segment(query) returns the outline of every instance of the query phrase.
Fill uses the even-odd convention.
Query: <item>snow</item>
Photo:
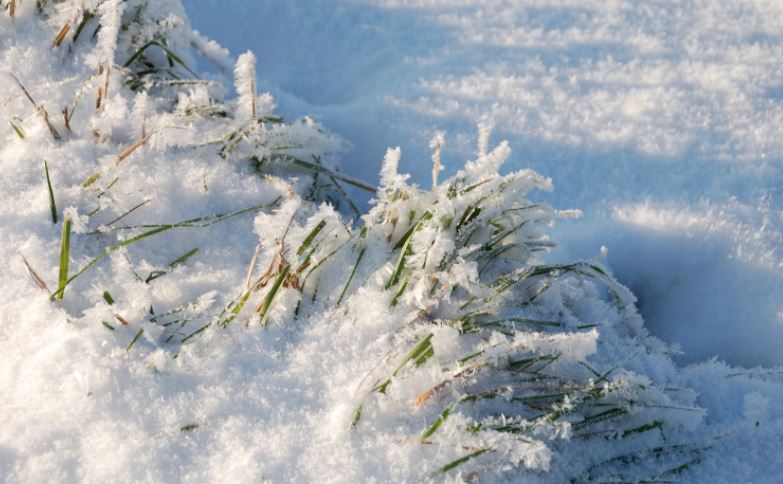
[[[20,80],[38,105],[33,107],[7,72],[0,73],[0,117],[12,124],[0,133],[0,249],[2,301],[0,305],[0,479],[10,482],[346,482],[423,480],[457,458],[475,456],[434,480],[551,482],[655,478],[697,482],[775,482],[783,472],[783,376],[779,348],[783,333],[780,184],[780,55],[783,11],[775,2],[610,3],[436,0],[184,2],[200,34],[191,30],[179,0],[108,2],[46,2],[42,18],[33,2],[17,2],[14,20],[0,7],[0,63]],[[81,8],[96,8],[99,14],[80,40],[52,48],[52,40],[66,21],[76,29]],[[71,220],[70,282],[56,299],[63,219]],[[373,198],[354,213],[344,194],[354,176],[379,183]],[[59,219],[53,224],[42,160],[47,160]],[[138,64],[121,65],[149,40],[156,41]],[[218,70],[191,85],[187,66]],[[67,128],[59,110],[80,98]],[[567,395],[542,402],[540,393],[556,391]],[[89,39],[98,21],[110,26]],[[55,140],[44,114],[63,139]],[[236,62],[211,37],[229,48]]]
[[[250,6],[245,1],[185,0],[194,24],[237,54],[249,48],[258,55],[262,85],[274,94],[284,112],[313,115],[351,142],[353,149],[344,157],[343,166],[364,179],[375,180],[387,145],[402,147],[402,169],[423,185],[430,180],[430,141],[439,131],[446,131],[442,160],[448,176],[475,153],[475,124],[492,126],[495,139],[508,139],[517,154],[512,169],[532,168],[555,181],[556,191],[542,198],[559,208],[579,208],[585,213],[582,222],[561,224],[553,232],[561,247],[553,257],[569,260],[594,257],[606,245],[609,267],[637,294],[650,331],[684,350],[678,361],[695,362],[715,355],[740,365],[781,365],[783,354],[773,345],[759,351],[754,341],[783,341],[783,259],[779,253],[783,221],[783,131],[783,7],[776,1],[612,2],[535,1],[379,0],[271,0]],[[685,212],[695,218],[682,228]]]

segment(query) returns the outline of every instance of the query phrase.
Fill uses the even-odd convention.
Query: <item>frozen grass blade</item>
[[[103,224],[105,226],[110,226],[121,220],[129,215],[138,209],[150,202],[153,199],[148,199],[141,202],[124,213],[107,223]],[[100,232],[97,229],[94,233]]]
[[[346,246],[351,239],[348,239],[341,244],[325,256],[318,261],[307,273],[303,279],[299,287],[300,291],[303,291],[310,276],[317,270],[321,267],[328,261],[338,252]],[[301,265],[298,272],[304,269]],[[313,295],[313,299],[315,299],[315,292]],[[297,312],[298,314],[298,307]]]
[[[52,47],[59,47],[63,41],[70,30],[70,23],[65,23],[62,28],[54,39]]]
[[[341,303],[346,294],[355,275],[366,250],[366,247],[363,247],[359,253],[350,275],[336,303],[336,306],[340,306]]]
[[[52,221],[53,225],[57,223],[57,212],[55,200],[49,174],[48,164],[46,160],[44,160],[45,170],[45,174],[48,191]]]
[[[456,405],[456,402],[446,407],[441,414],[435,421],[421,436],[420,441],[425,442],[432,436],[445,421],[453,410]]]
[[[138,331],[136,333],[134,337],[126,349],[126,352],[130,352],[130,351],[140,338],[142,335],[144,331],[143,327],[140,327]]]
[[[59,265],[58,288],[57,292],[53,296],[54,298],[62,300],[65,288],[70,281],[68,276],[70,253],[70,242],[72,221],[68,218],[64,219],[61,241],[61,248]]]
[[[174,63],[176,63],[180,65],[193,76],[197,78],[199,76],[194,72],[192,71],[180,57],[161,42],[154,40],[150,40],[138,49],[125,63],[123,67],[127,68],[142,56],[147,49],[152,46],[156,46],[163,50],[168,59],[170,66]]]
[[[286,264],[278,275],[274,283],[269,292],[265,297],[263,303],[256,309],[260,314],[260,322],[261,326],[266,326],[271,307],[280,291],[287,276],[290,270],[290,264]]]
[[[115,158],[116,165],[118,165],[134,152],[137,149],[143,145],[152,137],[154,133],[149,133],[138,141],[125,150]]]
[[[65,281],[61,281],[61,285],[53,296],[53,298],[62,299],[62,294],[65,287],[91,267],[104,258],[117,250],[158,234],[162,233],[175,228],[188,227],[195,227],[202,228],[237,217],[243,214],[269,207],[271,205],[261,205],[252,207],[228,214],[218,215],[198,218],[172,224],[145,226],[138,227],[156,227],[151,230],[142,233],[136,236],[111,246],[90,261],[77,272]],[[70,230],[70,222],[67,218],[66,221]],[[137,228],[135,227],[121,227],[124,228]]]
[[[209,226],[236,218],[245,214],[259,211],[265,208],[276,206],[281,199],[280,196],[271,203],[253,206],[234,212],[223,214],[219,214],[194,218],[172,224],[145,224],[129,226],[113,227],[110,230],[124,230],[135,229],[158,228],[182,228],[186,227],[191,228],[205,228]]]
[[[333,185],[335,189],[348,203],[350,208],[356,217],[360,218],[362,214],[357,206],[341,185],[333,175],[327,175]],[[323,166],[321,162],[320,157],[313,155],[313,158],[319,166]],[[314,184],[317,179],[318,171],[314,175]]]
[[[42,290],[46,291],[47,293],[51,293],[47,285],[44,280],[40,277],[32,267],[27,259],[22,255],[23,262],[27,268],[28,272],[36,285]]]
[[[25,137],[24,133],[20,127],[12,121],[9,121],[10,126],[12,127],[19,138],[23,140],[25,139]]]
[[[72,43],[76,43],[82,32],[87,23],[95,16],[94,12],[88,10],[85,11],[81,20],[76,30],[72,39]]]
[[[385,394],[387,388],[397,374],[408,362],[417,360],[423,355],[431,351],[434,355],[434,350],[431,344],[433,333],[429,333],[417,342],[401,360],[389,376],[382,382],[373,387],[368,393],[368,395],[375,392]],[[357,406],[354,415],[354,419],[351,425],[352,430],[356,428],[361,417],[364,401]]]
[[[313,163],[294,158],[290,158],[293,164],[313,172],[320,172],[356,187],[372,193],[377,193],[377,188],[362,181],[333,170],[321,164]]]
[[[320,232],[324,227],[327,224],[323,218],[310,233],[309,233],[300,246],[297,251],[297,255],[300,256],[304,253],[311,244],[315,238]]]
[[[25,96],[35,108],[40,117],[43,119],[55,141],[59,141],[62,139],[60,135],[48,119],[48,114],[42,105],[37,104],[28,91],[18,78],[12,72],[6,72],[12,77],[24,94]]]
[[[163,271],[152,271],[145,280],[144,283],[149,283],[154,280],[162,276],[170,273],[179,265],[187,261],[191,257],[197,253],[199,249],[197,248],[193,248],[181,256],[176,259],[168,263],[168,269]]]
[[[61,260],[60,284],[57,291],[54,295],[57,299],[61,299],[66,286],[95,264],[113,252],[121,248],[157,234],[161,233],[174,228],[173,224],[157,228],[141,234],[137,236],[114,245],[105,250],[89,262],[73,275],[65,280],[62,279],[63,274],[62,269],[62,255]],[[66,224],[68,224],[70,231],[70,220],[66,219]],[[66,278],[67,276],[67,262],[66,264]]]
[[[455,460],[447,464],[433,473],[428,477],[434,478],[444,474],[474,458],[492,450],[491,448],[482,448],[472,453]]]
[[[371,392],[385,393],[388,386],[400,370],[409,362],[417,359],[424,353],[432,348],[431,341],[434,333],[429,333],[424,337],[415,345],[409,351],[400,361],[387,379],[373,388]]]

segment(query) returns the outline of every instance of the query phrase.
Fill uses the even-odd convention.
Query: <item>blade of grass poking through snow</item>
[[[95,16],[95,13],[87,9],[83,14],[81,21],[77,27],[72,39],[72,43],[76,43],[82,32],[87,23]]]
[[[143,327],[140,327],[138,331],[136,333],[134,337],[126,349],[126,352],[130,352],[130,351],[134,345],[135,345],[142,335],[144,331]]]
[[[352,211],[357,218],[361,218],[362,213],[341,185],[334,176],[328,174],[328,177],[332,183],[335,189],[347,202]],[[313,155],[313,158],[319,166],[323,166],[319,156]],[[314,176],[314,183],[316,182],[315,178],[319,174],[316,172]]]
[[[135,211],[148,203],[152,201],[152,197],[141,202],[130,209],[124,213],[112,220],[102,225],[107,227],[112,225],[126,217]],[[92,233],[98,233],[101,229],[100,228]]]
[[[290,158],[293,164],[314,172],[320,172],[356,187],[373,193],[377,193],[377,188],[362,181],[330,169],[323,165],[309,162],[295,158]]]
[[[172,272],[177,266],[187,261],[191,257],[197,253],[199,249],[197,247],[192,249],[176,259],[172,261],[168,264],[168,270],[160,271],[152,271],[144,281],[145,283],[149,283],[154,280],[162,276]]]
[[[57,223],[57,212],[55,200],[52,187],[48,168],[48,164],[46,160],[44,160],[45,170],[45,174],[48,191],[50,206],[52,221],[53,225]]]
[[[162,49],[168,58],[170,63],[173,61],[179,64],[192,75],[198,79],[198,75],[192,71],[180,57],[159,41],[155,40],[150,40],[136,51],[123,66],[123,67],[127,68],[135,61],[141,57],[148,48],[154,45]]]
[[[58,289],[56,293],[52,296],[60,300],[63,298],[64,290],[69,282],[68,276],[70,252],[70,245],[71,227],[72,223],[69,217],[64,220],[61,241],[61,250],[59,264]]]
[[[134,152],[138,148],[146,143],[154,134],[154,132],[152,132],[143,137],[125,150],[121,153],[115,158],[115,163],[118,165]]]
[[[323,229],[326,224],[326,222],[323,218],[310,233],[309,233],[300,246],[297,251],[297,255],[301,256],[310,245],[318,234]]]
[[[356,273],[358,268],[367,247],[363,247],[359,253],[356,261],[353,267],[350,275],[336,303],[336,306],[340,306],[341,303]]]
[[[133,144],[115,157],[115,166],[118,166],[136,150],[147,142],[155,133],[149,133]],[[81,185],[83,188],[87,188],[102,177],[102,173],[99,171],[87,178]]]
[[[422,355],[431,352],[429,356],[434,355],[434,350],[431,344],[433,333],[429,333],[415,344],[407,354],[403,357],[387,379],[373,387],[368,393],[368,395],[375,392],[385,394],[387,387],[400,370],[410,361],[420,359]],[[358,423],[361,418],[364,402],[361,402],[357,407],[354,413],[354,418],[351,425],[351,430],[355,429]]]
[[[42,290],[47,291],[45,292],[50,293],[50,291],[47,285],[44,280],[40,277],[32,267],[28,260],[22,254],[22,260],[35,284]]]
[[[425,220],[429,220],[432,216],[430,211],[424,213],[420,219],[411,227],[395,245],[394,249],[400,248],[400,253],[393,272],[385,287],[386,289],[390,289],[397,284],[405,267],[405,258],[409,255],[411,242],[413,234],[421,227]]]
[[[396,375],[409,361],[416,360],[422,355],[432,349],[431,340],[433,336],[433,333],[429,333],[424,337],[415,345],[409,351],[400,361],[387,379],[373,388],[371,392],[385,393],[386,389]]]
[[[33,99],[29,92],[17,77],[12,72],[6,72],[12,77],[24,94],[27,99],[28,99],[47,126],[54,140],[59,141],[62,139],[60,134],[54,127],[49,120],[47,111],[44,108],[42,104],[40,105]]]
[[[59,47],[65,38],[67,34],[70,30],[70,23],[65,23],[55,38],[53,42],[53,47]]]
[[[264,300],[257,310],[260,314],[260,322],[261,326],[266,326],[271,307],[280,291],[285,280],[290,270],[290,264],[286,264],[276,279],[268,294],[265,296]]]
[[[460,458],[453,461],[447,464],[433,473],[428,477],[434,478],[446,473],[455,468],[467,462],[472,459],[492,450],[491,448],[482,448],[472,453]]]
[[[51,298],[62,299],[62,294],[66,286],[95,264],[113,252],[119,249],[150,237],[167,231],[175,228],[190,227],[203,228],[221,222],[229,220],[243,214],[253,211],[257,211],[270,206],[276,204],[277,200],[271,204],[252,207],[229,214],[203,217],[173,224],[142,226],[137,227],[155,227],[154,229],[142,233],[136,236],[111,246],[90,261],[77,272],[62,283],[58,290]],[[123,229],[136,228],[136,227],[120,227]],[[69,224],[71,223],[66,219]]]
[[[318,261],[307,273],[303,279],[299,287],[300,291],[303,291],[306,286],[308,280],[311,275],[318,269],[328,261],[332,257],[350,242],[351,239],[349,238],[342,243],[325,256]],[[315,291],[312,298],[315,299]],[[304,269],[301,266],[300,271]],[[298,307],[297,312],[298,314]]]
[[[12,121],[9,121],[9,123],[16,133],[19,138],[23,140],[25,139],[25,137],[24,133],[20,127]]]
[[[428,438],[432,436],[445,421],[448,417],[456,405],[456,401],[445,408],[441,414],[429,428],[421,435],[420,440],[422,442],[426,442]]]
[[[219,214],[194,218],[172,224],[145,224],[129,226],[113,227],[110,230],[122,230],[137,229],[154,228],[171,227],[176,228],[180,227],[199,228],[204,228],[215,224],[233,219],[245,214],[276,206],[281,199],[280,196],[270,203],[249,207],[235,212],[224,214]]]

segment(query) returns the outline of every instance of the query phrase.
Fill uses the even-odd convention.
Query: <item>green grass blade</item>
[[[140,327],[139,329],[130,343],[126,349],[126,352],[130,352],[130,351],[134,345],[135,345],[142,335],[144,331],[143,327]]]
[[[24,133],[19,126],[12,122],[9,122],[9,123],[16,133],[19,138],[23,140],[25,139],[25,137]]]
[[[221,222],[226,221],[252,211],[256,211],[271,205],[260,205],[229,214],[203,217],[173,224],[144,226],[138,227],[156,227],[153,229],[142,233],[136,236],[109,247],[85,265],[76,273],[66,280],[62,286],[53,294],[52,299],[56,298],[61,299],[65,287],[87,270],[101,260],[115,251],[121,248],[132,244],[152,236],[165,232],[174,228],[189,227],[203,228]],[[272,205],[277,204],[277,200]]]
[[[482,448],[472,453],[455,460],[447,464],[435,472],[430,475],[431,479],[441,475],[446,473],[455,468],[467,462],[472,459],[492,450],[491,448]]]
[[[363,404],[359,404],[361,405],[358,405],[354,412],[354,417],[351,424],[350,428],[351,430],[355,429],[359,422],[361,418],[362,414]]]
[[[417,223],[412,225],[406,232],[397,242],[393,247],[393,251],[399,249],[406,245],[415,231],[419,228],[422,222],[428,220],[432,217],[432,213],[427,210],[420,218]]]
[[[59,264],[58,289],[52,297],[62,300],[65,288],[70,281],[68,277],[70,254],[70,242],[72,222],[69,218],[64,219],[61,241],[61,250]]]
[[[168,270],[160,270],[152,271],[144,281],[145,283],[149,283],[154,280],[173,271],[177,266],[187,261],[191,257],[197,253],[199,249],[198,248],[194,248],[167,264],[168,266]]]
[[[357,219],[361,218],[362,213],[354,202],[334,176],[328,174],[328,177],[332,183],[336,191],[346,200]],[[313,155],[313,158],[318,165],[323,166],[320,160],[320,156]],[[314,183],[317,178],[318,172],[316,172],[314,176]]]
[[[407,354],[403,357],[387,379],[372,389],[371,392],[375,392],[384,393],[391,381],[397,374],[408,362],[416,359],[431,348],[431,340],[433,336],[433,333],[429,333],[415,344]]]
[[[48,168],[48,164],[46,160],[44,160],[45,170],[45,175],[47,184],[50,206],[52,221],[53,224],[56,224],[58,220],[57,217],[57,212],[55,200],[52,187]]]
[[[61,260],[60,285],[52,298],[62,299],[62,295],[66,286],[98,262],[115,251],[119,249],[149,237],[166,231],[174,228],[174,225],[162,226],[152,230],[143,233],[130,239],[123,241],[108,248],[94,258],[68,279],[67,277],[67,260],[65,264],[65,274],[67,279],[63,281],[63,258],[61,254]],[[70,220],[67,218],[65,224],[67,224],[70,232]]]
[[[410,246],[413,234],[421,227],[423,223],[432,217],[432,213],[427,210],[419,219],[403,236],[395,245],[394,249],[401,249],[399,257],[392,275],[384,288],[390,289],[398,283],[405,267],[405,260],[411,251]]]
[[[438,429],[445,421],[448,417],[456,405],[456,403],[452,403],[444,409],[440,416],[436,420],[421,436],[420,440],[423,442],[433,435]]]
[[[260,317],[260,323],[262,326],[266,326],[271,307],[275,299],[279,293],[283,283],[288,275],[290,268],[290,264],[286,264],[282,271],[278,275],[273,285],[268,294],[267,294],[261,307],[262,311]]]
[[[222,222],[227,221],[245,214],[276,206],[282,197],[279,197],[271,203],[249,207],[235,212],[199,217],[169,224],[146,224],[129,226],[113,227],[109,230],[123,230],[168,227],[180,227],[203,228]]]
[[[310,245],[318,234],[323,229],[326,224],[326,221],[322,219],[316,226],[308,235],[304,240],[297,251],[297,255],[301,256]]]
[[[337,301],[336,306],[340,306],[341,303],[356,273],[358,268],[367,247],[362,248],[358,256],[351,273]]]
[[[329,176],[344,182],[361,189],[374,193],[377,191],[377,188],[362,181],[333,170],[321,164],[313,163],[295,158],[291,158],[293,164],[310,171],[323,173]]]

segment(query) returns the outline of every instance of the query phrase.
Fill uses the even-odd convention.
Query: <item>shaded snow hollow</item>
[[[329,176],[348,177],[332,170],[348,144],[311,119],[278,124],[271,95],[253,96],[254,58],[246,53],[236,65],[220,47],[191,31],[179,0],[144,2],[109,0],[46,5],[48,20],[42,21],[33,2],[17,2],[14,20],[0,9],[0,116],[8,125],[0,134],[0,255],[3,298],[0,314],[0,478],[9,482],[103,482],[418,481],[461,456],[492,449],[435,478],[449,480],[557,482],[631,476],[699,482],[775,482],[783,472],[783,384],[779,370],[735,367],[713,360],[677,367],[666,346],[646,333],[629,292],[592,263],[553,271],[492,301],[497,315],[560,325],[510,332],[507,319],[494,330],[461,336],[455,325],[464,308],[496,296],[488,280],[505,270],[542,266],[536,251],[550,246],[548,221],[568,215],[531,201],[590,210],[582,221],[559,221],[554,237],[567,243],[544,257],[559,262],[595,256],[601,243],[610,245],[608,264],[642,295],[641,308],[663,321],[684,317],[681,309],[714,290],[746,291],[747,306],[704,304],[690,319],[698,323],[729,311],[754,315],[779,307],[769,295],[776,288],[779,215],[772,195],[759,204],[747,187],[756,182],[774,192],[776,160],[756,171],[759,152],[779,153],[774,135],[754,143],[732,138],[733,129],[677,129],[635,118],[625,140],[676,161],[684,142],[707,140],[681,187],[690,187],[714,161],[717,132],[729,135],[723,152],[735,157],[717,171],[738,177],[718,180],[713,194],[736,191],[743,196],[713,201],[646,190],[662,178],[638,175],[639,181],[597,197],[593,184],[621,176],[600,159],[616,159],[628,175],[639,151],[613,158],[628,147],[595,140],[597,126],[585,121],[580,136],[563,141],[569,92],[529,105],[530,113],[557,100],[554,121],[531,133],[512,120],[526,118],[513,101],[515,75],[455,63],[458,56],[482,65],[488,51],[509,67],[515,44],[545,50],[554,45],[583,51],[596,35],[612,44],[631,42],[668,60],[654,13],[621,2],[605,8],[612,25],[643,25],[653,32],[607,34],[585,8],[563,3],[558,16],[496,0],[481,8],[455,1],[310,3],[265,2],[251,11],[269,24],[258,75],[279,68],[280,84],[301,96],[279,95],[287,119],[313,109],[357,148],[344,156],[343,171],[372,179],[381,171],[381,190],[360,231],[344,224],[351,213],[338,189],[312,189],[308,173],[287,164],[292,158],[317,159]],[[424,66],[435,78],[396,80],[382,57],[340,75],[328,67],[335,57],[313,55],[316,70],[324,68],[319,99],[277,43],[307,51],[313,39],[338,59],[349,50],[345,43],[402,31],[402,26],[421,26],[414,47],[451,44],[454,27],[463,40],[432,58],[400,56],[394,62]],[[121,67],[134,51],[126,42],[163,33],[175,58],[158,45],[148,53],[150,66],[188,76],[180,61],[196,66],[191,44],[218,65],[215,84],[182,87],[147,77],[149,93],[130,91],[136,80]],[[458,93],[445,78],[459,75],[500,96],[497,117],[483,120],[518,142],[526,155],[514,159],[507,144],[496,145],[467,125],[487,113],[480,95],[473,111],[444,101]],[[35,276],[56,290],[64,215],[72,219],[71,275],[111,245],[174,221],[191,222],[113,251],[68,285],[60,302],[35,286]],[[274,305],[265,303],[269,284],[224,329],[204,324],[232,317],[220,311],[269,266],[282,289]],[[397,166],[430,187],[430,127],[447,128],[444,181],[433,192],[409,186]],[[80,18],[82,5],[97,9],[100,33],[51,47],[63,24]],[[709,6],[715,23],[693,40],[723,39],[720,21],[735,17],[740,28],[760,17],[754,9]],[[475,238],[487,241],[520,219],[527,222],[493,244],[516,244],[500,257],[473,260]],[[386,394],[376,391],[363,375],[384,378],[417,340],[433,343],[391,379]],[[285,278],[277,241],[289,243],[284,261],[312,259],[304,268],[324,268],[309,282]],[[530,153],[542,158],[537,167],[562,187],[549,195],[550,180],[524,170],[500,179],[494,172],[507,157],[515,171]],[[569,82],[561,69],[593,66],[541,54],[554,84]],[[778,105],[748,105],[745,118],[761,134]],[[512,399],[555,388],[566,389],[567,398],[524,406]],[[740,334],[761,353],[776,340],[767,323],[759,323],[762,337]],[[598,96],[579,108],[611,119],[611,100]],[[58,141],[8,72],[20,80],[64,140]],[[491,385],[502,385],[502,398],[460,405]],[[433,97],[406,97],[389,87],[404,80]],[[422,443],[421,435],[454,400],[453,414]],[[742,112],[741,107],[695,102],[681,109]],[[47,162],[59,219],[53,224],[43,161]],[[407,223],[413,227],[409,259],[398,258]],[[662,325],[657,334],[687,344],[677,326]],[[326,18],[345,28],[341,38],[319,31]],[[304,199],[310,196],[338,201],[346,214]],[[503,21],[541,22],[540,30],[510,29]],[[81,98],[67,129],[58,111]],[[375,152],[380,143],[410,143],[403,151]],[[353,83],[370,82],[365,98],[351,94]],[[214,10],[206,1],[192,9],[200,20]],[[240,96],[217,103],[234,80]],[[236,212],[257,207],[227,220],[194,218]],[[517,424],[523,438],[491,428]],[[408,320],[423,312],[447,325]],[[450,291],[430,290],[431,277],[439,278]],[[653,156],[643,168],[656,173],[662,161]],[[724,314],[723,330],[735,329],[736,320]],[[471,160],[465,167],[448,164],[458,155]],[[458,323],[486,324],[479,313]],[[453,227],[477,222],[469,236]],[[774,30],[778,17],[768,14],[764,28]],[[476,374],[457,378],[472,360]],[[505,372],[511,361],[530,372]],[[724,62],[732,49],[711,49]],[[272,307],[262,329],[257,313]],[[302,35],[289,35],[284,25],[296,25]],[[489,199],[479,214],[466,210]],[[682,270],[666,270],[673,256]],[[645,257],[631,250],[645,242]],[[714,264],[730,252],[731,264]],[[768,294],[752,290],[769,282]],[[747,167],[733,164],[747,154]]]

